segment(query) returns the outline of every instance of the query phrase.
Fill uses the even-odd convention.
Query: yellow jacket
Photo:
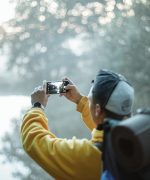
[[[94,129],[95,126],[91,119],[88,104],[88,99],[85,97],[83,97],[77,106],[77,111],[82,112],[82,117],[88,128],[92,130],[92,140],[84,139],[78,139],[74,137],[71,139],[64,139],[56,137],[48,128],[48,120],[43,110],[39,108],[33,108],[28,111],[23,118],[23,122],[21,126],[21,137],[23,146],[28,155],[33,159],[44,169],[53,177],[58,180],[99,180],[102,169],[101,152],[92,144],[97,141],[102,142],[103,138],[103,132],[98,130]]]

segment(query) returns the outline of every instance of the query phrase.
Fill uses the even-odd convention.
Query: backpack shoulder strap
[[[102,153],[103,151],[103,143],[101,142],[95,142],[94,144]]]
[[[104,162],[104,171],[105,169],[110,171],[113,176],[114,176],[116,180],[120,180],[118,169],[116,162],[115,155],[113,151],[111,142],[110,137],[111,131],[110,133],[111,129],[111,128],[109,124],[109,122],[107,125],[107,122],[104,126],[104,154],[103,152],[104,156],[103,154]]]
[[[94,144],[102,153],[103,151],[103,142],[95,142]],[[101,131],[102,129],[103,131],[103,124],[99,124],[97,127],[97,130]]]

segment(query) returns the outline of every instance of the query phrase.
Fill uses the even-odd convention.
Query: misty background
[[[112,70],[125,75],[135,89],[135,96],[134,113],[137,108],[144,107],[148,107],[150,103],[149,92],[150,94],[150,0],[101,0],[97,1],[79,0],[16,0],[11,0],[11,3],[15,5],[15,16],[9,20],[0,24],[0,97],[9,99],[14,97],[11,106],[6,105],[8,115],[15,106],[18,110],[18,115],[12,117],[10,123],[12,124],[7,127],[0,140],[0,163],[10,164],[9,166],[15,167],[12,173],[13,179],[24,180],[46,180],[51,179],[48,174],[44,171],[26,155],[21,145],[19,132],[20,128],[20,123],[26,110],[30,108],[30,95],[35,87],[41,85],[43,80],[50,80],[55,81],[60,80],[65,76],[69,77],[77,86],[82,94],[87,95],[90,88],[91,82],[99,70],[103,68]],[[73,136],[80,138],[90,138],[90,133],[82,123],[80,115],[76,110],[76,105],[57,95],[53,95],[49,99],[48,105],[45,111],[49,119],[49,128],[59,137],[71,138]],[[6,119],[1,119],[1,127]],[[17,97],[22,97],[21,102],[17,100]],[[12,114],[17,111],[13,110]],[[3,112],[3,104],[1,108]]]

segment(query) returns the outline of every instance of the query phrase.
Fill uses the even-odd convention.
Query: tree
[[[72,51],[63,47],[63,43],[74,36],[83,33],[87,33],[91,38],[93,35],[93,33],[99,34],[100,31],[105,29],[103,25],[109,24],[115,16],[115,14],[120,12],[115,4],[114,0],[108,2],[104,0],[100,2],[87,1],[83,0],[79,3],[75,0],[76,1],[68,1],[70,0],[63,1],[55,0],[49,1],[45,0],[41,1],[39,0],[35,1],[31,0],[25,1],[26,0],[18,1],[14,0],[14,2],[17,2],[16,11],[16,18],[11,20],[2,27],[4,29],[1,38],[1,47],[4,52],[8,54],[8,59],[7,63],[8,71],[13,73],[13,77],[16,77],[18,85],[20,85],[16,87],[13,83],[12,85],[11,92],[14,87],[17,93],[21,91],[25,93],[29,93],[28,87],[33,87],[44,79],[48,77],[52,79],[54,78],[57,79],[61,77],[65,74],[70,74],[74,75],[78,70],[77,65],[81,58],[70,52]],[[24,88],[24,82],[27,82],[29,85]],[[131,8],[127,3],[123,3],[128,7],[127,10]],[[117,4],[121,6],[121,2]],[[2,82],[2,85],[7,82]]]

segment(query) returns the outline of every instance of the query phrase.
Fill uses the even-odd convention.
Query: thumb
[[[46,80],[43,80],[43,89],[46,93]]]

